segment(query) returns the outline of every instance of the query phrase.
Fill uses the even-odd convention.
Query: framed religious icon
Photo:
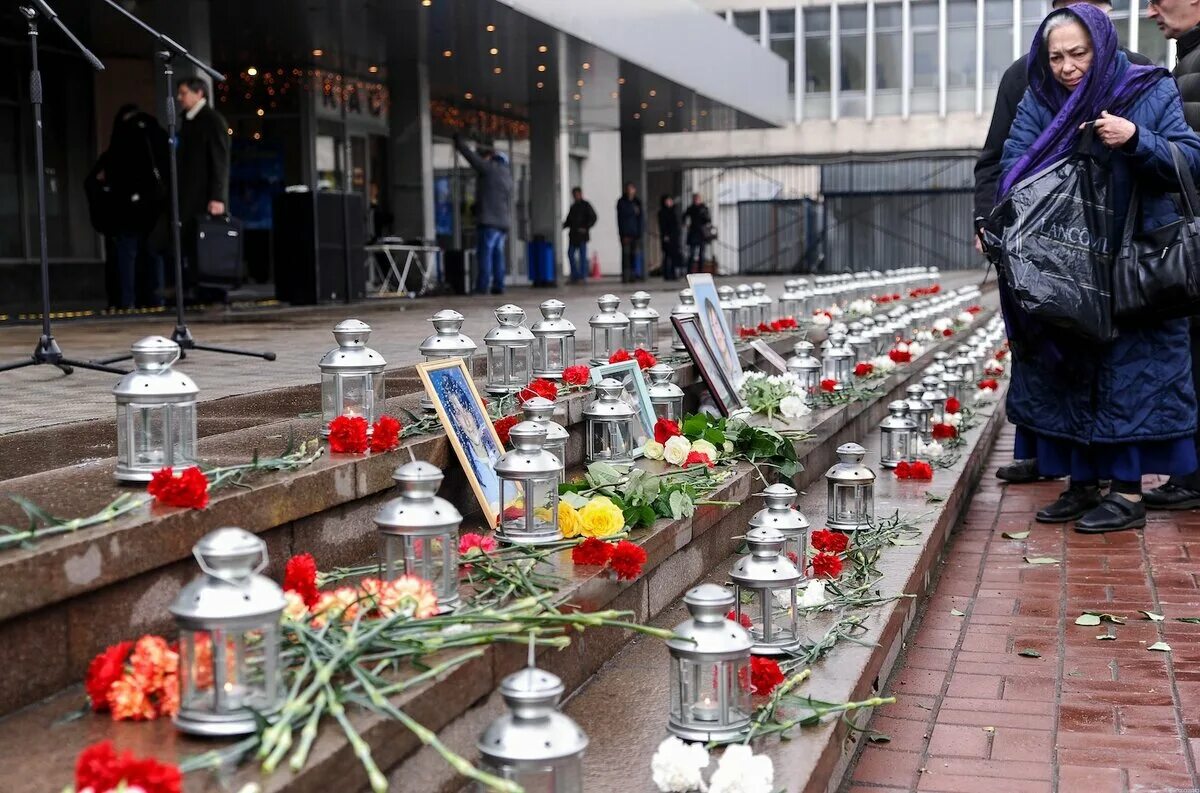
[[[701,376],[707,385],[717,406],[724,415],[728,416],[730,412],[743,406],[736,389],[714,352],[707,342],[702,324],[696,315],[672,316],[671,320]]]
[[[647,441],[653,439],[656,416],[653,405],[650,400],[647,385],[637,360],[630,360],[591,367],[591,384],[594,386],[606,378],[616,379],[624,384],[625,390],[622,400],[638,411],[639,423],[634,432],[633,444],[635,457],[641,456]]]
[[[761,339],[755,339],[751,341],[749,346],[759,354],[765,364],[777,374],[783,374],[787,371],[786,361],[783,357],[773,350],[767,342]]]
[[[417,372],[446,432],[490,526],[495,526],[499,513],[500,488],[495,466],[504,452],[503,446],[470,375],[467,364],[459,357],[417,364]]]
[[[735,346],[735,337],[721,309],[715,284],[710,274],[689,274],[687,278],[694,295],[699,321],[711,349],[727,375],[730,382],[736,382],[741,379],[742,370]]]

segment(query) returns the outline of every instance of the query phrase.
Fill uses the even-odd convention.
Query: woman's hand
[[[1125,145],[1136,134],[1136,125],[1121,117],[1112,115],[1103,110],[1099,119],[1094,122],[1094,128],[1097,138],[1107,147],[1111,149],[1117,149]]]

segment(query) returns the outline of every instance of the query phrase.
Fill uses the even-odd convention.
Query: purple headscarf
[[[1102,111],[1121,116],[1145,90],[1169,73],[1160,67],[1132,65],[1118,47],[1117,31],[1106,13],[1097,7],[1087,3],[1075,3],[1064,12],[1075,16],[1089,34],[1094,52],[1091,66],[1074,92],[1069,91],[1054,79],[1049,63],[1044,31],[1048,20],[1065,11],[1054,11],[1039,27],[1027,57],[1028,89],[1038,101],[1054,113],[1054,118],[1032,145],[1003,176],[999,185],[998,198],[1003,200],[1015,184],[1065,156],[1078,144],[1080,124],[1098,119]]]

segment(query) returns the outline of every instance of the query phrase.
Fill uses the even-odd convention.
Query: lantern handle
[[[220,572],[208,566],[198,547],[193,547],[193,555],[203,573],[231,584],[236,583],[235,579],[227,573]],[[268,555],[267,544],[259,537],[254,537],[258,546],[257,553],[259,560],[255,567],[250,571],[249,575],[256,575],[262,572],[268,565]]]

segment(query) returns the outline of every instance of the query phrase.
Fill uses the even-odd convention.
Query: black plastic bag
[[[1114,338],[1112,275],[1114,262],[1113,239],[1113,211],[1109,200],[1110,174],[1106,158],[1092,155],[1093,135],[1088,127],[1076,152],[1015,185],[1008,198],[996,209],[989,225],[994,232],[1001,228],[998,239],[992,238],[994,259],[1016,308],[1036,319],[1090,341],[1108,341]]]

